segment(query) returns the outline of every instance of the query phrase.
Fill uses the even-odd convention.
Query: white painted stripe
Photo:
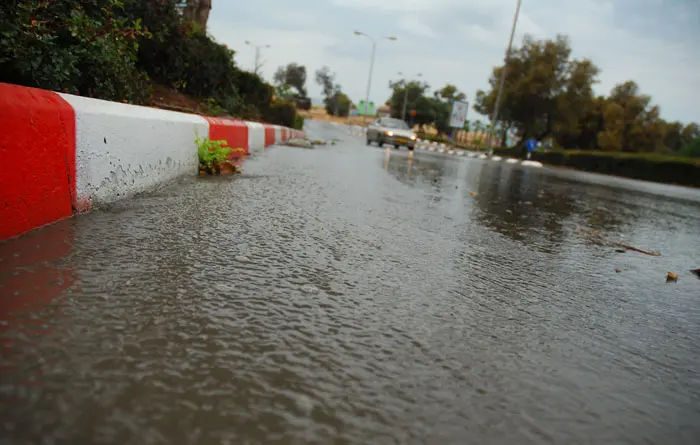
[[[156,188],[180,176],[196,174],[198,163],[196,137],[208,137],[209,125],[205,118],[195,115],[87,98],[64,94],[60,95],[74,108],[76,117],[76,170],[77,200],[81,205],[98,206]]]
[[[253,153],[256,151],[261,150],[265,148],[265,134],[264,125],[259,123],[251,122],[246,122],[249,132],[248,130],[249,153]]]
[[[282,128],[283,127],[275,125],[277,126],[274,126],[275,132],[275,144],[280,144],[282,141]]]

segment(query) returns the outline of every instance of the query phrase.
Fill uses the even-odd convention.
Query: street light
[[[372,50],[370,62],[369,76],[368,79],[366,96],[365,107],[365,111],[363,114],[363,118],[362,123],[364,128],[366,125],[366,115],[369,108],[369,101],[373,69],[375,55],[377,42],[374,38],[367,34],[359,31],[354,31],[354,35],[359,36],[364,36],[368,38],[372,41]],[[384,39],[394,41],[398,39],[393,36],[381,37],[382,41]]]
[[[257,74],[261,65],[259,62],[260,50],[262,48],[270,48],[270,44],[262,45],[256,45],[251,42],[251,41],[245,40],[245,44],[252,46],[255,48],[255,56],[254,73]]]
[[[407,103],[408,95],[408,85],[407,81],[403,78],[404,90],[404,97],[402,111],[402,120],[406,120]],[[417,77],[422,77],[422,73],[418,73],[414,76]],[[401,76],[403,76],[404,75],[400,72],[397,73]]]
[[[510,55],[520,8],[521,4],[521,0],[517,0],[517,4],[512,26],[509,42],[506,52],[504,66],[501,75],[499,87],[497,91],[497,95],[496,100],[491,118],[491,128],[487,137],[487,149],[490,155],[494,154],[491,147],[492,141],[492,135],[495,129],[496,121],[498,117],[498,113],[505,80],[507,66],[508,60]]]

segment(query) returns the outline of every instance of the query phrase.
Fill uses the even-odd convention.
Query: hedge
[[[532,159],[550,165],[572,167],[584,171],[609,174],[635,179],[689,186],[700,187],[700,159],[650,154],[573,150],[561,150],[546,152],[536,152],[532,153]],[[498,149],[493,152],[501,156],[522,157],[522,153],[516,149]]]

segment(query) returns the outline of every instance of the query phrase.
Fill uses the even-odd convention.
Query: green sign
[[[374,102],[369,102],[369,106],[367,106],[364,100],[360,100],[358,105],[357,107],[357,111],[358,115],[376,116],[376,110]]]

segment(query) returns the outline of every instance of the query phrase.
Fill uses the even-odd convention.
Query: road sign
[[[457,101],[453,101],[451,116],[450,119],[450,127],[463,129],[466,122],[466,120],[468,109],[468,102]]]
[[[364,100],[360,100],[357,108],[358,110],[358,114],[361,115],[373,116],[376,115],[376,111],[374,102],[369,101],[369,106],[366,105]]]

